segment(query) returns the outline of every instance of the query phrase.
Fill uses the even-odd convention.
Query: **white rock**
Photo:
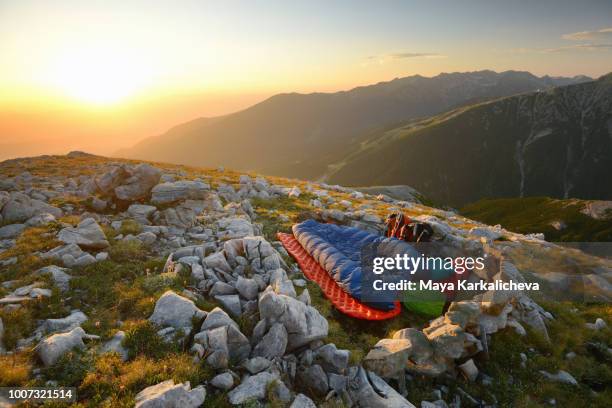
[[[234,383],[234,381],[233,377],[230,373],[226,372],[218,375],[213,378],[210,382],[211,385],[217,388],[225,391],[229,390],[233,387]]]
[[[146,388],[137,394],[135,398],[136,403],[134,408],[195,408],[199,407],[204,403],[206,396],[206,390],[204,386],[198,386],[192,390],[189,381],[184,383],[175,385],[173,380],[171,379]]]
[[[267,385],[278,379],[278,375],[267,372],[261,372],[261,373],[251,376],[242,381],[242,383],[228,393],[229,402],[233,405],[237,405],[242,404],[249,400],[255,399],[256,400],[262,400],[266,397]]]
[[[75,348],[83,349],[85,346],[82,339],[86,336],[85,332],[80,326],[66,333],[55,334],[42,340],[36,347],[36,350],[41,360],[45,366],[51,366],[56,362],[67,352]]]
[[[103,230],[93,218],[87,218],[79,223],[76,228],[70,227],[62,229],[57,236],[59,240],[67,244],[76,244],[83,248],[100,249],[108,248],[109,244]]]
[[[565,371],[559,370],[556,374],[552,374],[546,371],[541,370],[540,373],[547,379],[551,381],[572,385],[578,385],[577,381],[572,375]]]
[[[296,397],[290,406],[290,408],[316,408],[316,406],[314,402],[308,397],[303,394],[299,393]]]
[[[326,337],[328,333],[328,322],[316,309],[303,303],[298,300],[288,296],[276,294],[274,291],[268,289],[260,298],[259,306],[260,315],[262,319],[268,319],[269,323],[278,322],[282,323],[285,327],[289,336],[287,350],[292,350],[307,344],[313,341],[322,339]]]
[[[201,319],[207,314],[195,306],[194,302],[175,293],[169,290],[164,293],[157,301],[155,305],[154,311],[149,320],[161,327],[165,327],[170,326],[176,329],[192,328],[192,320],[194,317]]]
[[[127,361],[128,357],[128,351],[122,344],[125,338],[125,332],[121,331],[117,331],[111,339],[105,343],[100,347],[100,353],[104,353],[115,352],[121,357],[122,361]]]

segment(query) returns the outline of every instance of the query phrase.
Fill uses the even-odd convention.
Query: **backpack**
[[[388,216],[385,222],[386,228],[386,237],[393,237],[408,242],[429,242],[432,240],[434,231],[432,227],[428,224],[423,222],[419,222],[411,219],[399,211]]]

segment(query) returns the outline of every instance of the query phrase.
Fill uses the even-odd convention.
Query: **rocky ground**
[[[608,406],[612,394],[609,287],[612,265],[575,251],[563,250],[535,235],[526,236],[471,221],[452,212],[335,186],[216,170],[108,159],[75,152],[65,156],[45,156],[0,163],[0,386],[77,386],[79,406],[175,406],[406,407],[515,406]],[[518,293],[487,292],[453,303],[445,315],[433,318],[404,310],[400,317],[386,322],[359,322],[334,310],[315,284],[308,282],[275,237],[277,233],[306,218],[316,218],[380,232],[385,214],[400,209],[431,224],[444,246],[454,250],[482,250],[504,257],[497,278],[519,280],[536,278],[554,268],[573,268],[593,284],[589,292],[599,303],[552,302]]]

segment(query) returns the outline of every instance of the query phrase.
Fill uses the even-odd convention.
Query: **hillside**
[[[499,224],[506,229],[523,234],[538,233],[543,233],[548,241],[561,242],[612,242],[612,215],[602,212],[595,214],[589,214],[589,207],[593,204],[606,204],[606,208],[612,207],[612,202],[593,202],[574,199],[568,200],[561,200],[542,197],[531,197],[527,198],[491,199],[481,200],[463,207],[460,211],[462,215],[487,224]]]
[[[483,198],[546,196],[557,198],[612,199],[609,177],[612,172],[612,142],[610,126],[612,118],[612,75],[607,75],[596,81],[566,86],[504,98],[463,108],[379,134],[363,144],[361,150],[346,157],[334,166],[328,178],[330,182],[348,185],[375,185],[408,184],[435,202],[459,207]]]
[[[607,407],[612,396],[611,317],[608,261],[524,235],[473,221],[457,214],[416,203],[380,198],[339,186],[175,165],[109,159],[75,152],[65,156],[45,156],[0,162],[0,386],[75,386],[78,406],[155,406],[162,399],[173,406],[197,407],[256,406],[356,407],[473,406],[550,406],[552,399],[559,406]],[[525,293],[490,291],[452,303],[448,312],[436,318],[405,310],[396,318],[380,322],[359,321],[336,312],[315,283],[309,281],[277,240],[276,232],[290,232],[292,224],[311,217],[378,232],[383,229],[382,217],[400,208],[414,218],[432,224],[438,244],[450,251],[481,250],[504,257],[497,276],[501,279],[540,281],[551,286],[549,291]],[[559,298],[558,276],[586,282],[580,301],[568,303]],[[556,271],[555,280],[547,279],[551,270]],[[586,303],[587,294],[599,302]],[[472,273],[471,281],[485,279]]]
[[[429,78],[417,75],[334,93],[292,94],[279,94],[242,111],[211,120],[200,119],[178,126],[159,136],[149,138],[129,149],[119,152],[118,156],[202,166],[225,166],[239,170],[250,170],[273,175],[314,179],[322,175],[329,165],[359,146],[359,142],[371,134],[413,119],[435,115],[463,105],[570,83],[585,82],[586,77],[565,78],[537,77],[525,72],[510,71],[499,73],[488,71],[444,74]]]

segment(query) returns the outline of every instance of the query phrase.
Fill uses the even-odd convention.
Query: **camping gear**
[[[343,290],[357,300],[363,303],[362,298],[362,277],[361,252],[368,246],[373,246],[385,242],[389,242],[389,239],[383,237],[358,228],[321,223],[311,220],[292,226],[293,234],[300,244]],[[386,300],[381,297],[374,303],[367,304],[372,307],[383,310],[390,310],[394,308],[394,303],[392,299]]]
[[[429,224],[413,220],[400,212],[389,215],[385,221],[386,227],[386,237],[394,237],[403,241],[410,242],[430,242],[433,237],[433,229]]]
[[[373,308],[362,303],[357,300],[344,291],[317,262],[301,245],[292,234],[278,233],[277,235],[280,241],[291,256],[295,258],[305,276],[319,285],[324,294],[340,312],[352,317],[365,320],[384,320],[392,318],[398,315],[401,311],[401,307],[398,301],[394,302],[393,309],[386,311]]]

